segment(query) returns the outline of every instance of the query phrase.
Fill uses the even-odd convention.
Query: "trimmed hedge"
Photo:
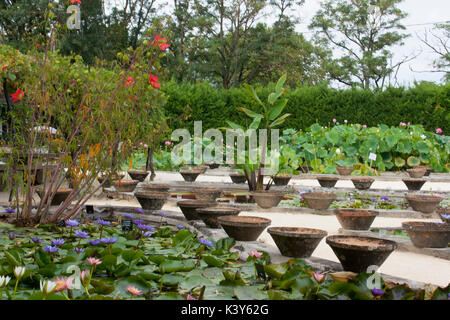
[[[400,122],[416,124],[422,124],[426,129],[433,132],[440,127],[446,135],[450,129],[450,83],[440,85],[424,82],[408,89],[404,88],[388,88],[381,92],[369,90],[353,89],[340,90],[324,86],[308,87],[300,87],[287,90],[286,96],[289,100],[285,111],[292,114],[280,129],[291,128],[304,130],[316,122],[322,125],[328,125],[335,117],[341,124],[345,119],[350,123],[358,123],[373,126],[380,124],[385,124],[389,126],[397,126]],[[200,83],[196,84],[167,82],[162,86],[162,90],[166,93],[168,100],[165,108],[171,129],[182,128],[188,128],[192,133],[195,119],[203,121],[203,131],[210,128],[228,127],[225,120],[229,120],[245,126],[250,124],[251,119],[235,108],[240,106],[258,110],[258,107],[244,88],[218,89],[207,83]],[[256,88],[257,93],[262,99],[266,99],[273,84],[266,88]]]

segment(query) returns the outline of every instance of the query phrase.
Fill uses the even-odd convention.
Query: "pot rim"
[[[298,238],[322,238],[328,235],[328,232],[324,230],[312,228],[298,227],[271,227],[267,229],[267,232],[272,235],[272,234],[276,235],[283,236]],[[295,232],[296,231],[306,231],[306,230],[314,232],[315,233],[311,233],[307,232],[303,233]]]
[[[368,209],[364,209],[348,208],[349,209],[343,208],[338,208],[334,210],[334,214],[341,216],[348,216],[346,215],[352,216],[356,216],[367,217],[378,216],[379,212],[375,210]]]
[[[179,207],[196,208],[200,208],[204,207],[213,206],[217,205],[217,202],[213,201],[195,200],[182,200],[177,202],[177,206]]]
[[[141,181],[137,180],[114,180],[113,183],[119,185],[119,182],[121,186],[123,184],[127,185],[131,185],[136,184],[136,185]]]
[[[208,215],[212,216],[225,215],[232,215],[239,214],[242,210],[234,207],[218,206],[213,206],[215,207],[211,207],[197,208],[195,211],[201,215]]]
[[[428,180],[424,178],[415,178],[409,177],[411,178],[403,178],[402,181],[405,182],[425,182]]]
[[[265,197],[269,196],[270,197],[284,197],[285,193],[286,192],[280,191],[272,191],[268,190],[266,191],[254,191],[250,192],[250,196],[251,195],[258,197],[264,196]]]
[[[218,222],[221,224],[228,226],[249,227],[265,227],[270,225],[272,221],[272,220],[265,218],[261,217],[249,216],[220,216],[222,217],[218,217]],[[249,218],[250,218],[258,220],[260,221],[251,222],[247,220]]]
[[[358,181],[371,182],[375,181],[375,179],[370,177],[354,177],[350,179],[353,181]]]
[[[334,199],[332,200],[336,199],[337,195],[335,193],[317,192],[307,192],[309,193],[304,193],[300,196],[305,199],[312,199],[310,200],[321,199],[327,200]],[[324,195],[326,196],[323,196]]]
[[[358,251],[383,252],[387,251],[391,252],[398,248],[398,244],[394,241],[383,239],[371,237],[362,236],[342,235],[331,235],[326,238],[326,242],[330,247],[335,248],[346,249]],[[336,241],[336,240],[341,239],[347,239],[349,238],[353,238],[361,240],[371,241],[375,241],[382,244],[374,244],[373,246],[367,245],[344,244]]]
[[[167,192],[149,191],[138,191],[134,193],[135,197],[138,198],[157,199],[167,198],[170,194]]]
[[[315,179],[319,180],[334,181],[338,181],[339,179],[339,177],[322,176],[321,176],[320,176]]]
[[[412,194],[408,194],[404,197],[408,200],[410,200],[418,202],[440,202],[445,199],[445,197],[438,195],[426,195]]]
[[[402,223],[402,227],[407,231],[420,232],[441,232],[446,233],[450,232],[450,225],[445,223],[438,222],[418,221],[407,221]]]
[[[149,171],[141,170],[128,170],[127,173],[138,174],[149,174]]]

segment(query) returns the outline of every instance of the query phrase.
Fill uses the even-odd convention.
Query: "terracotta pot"
[[[405,198],[406,198],[409,204],[412,208],[414,211],[418,211],[424,213],[431,213],[436,209],[440,202],[445,199],[441,196],[437,195],[425,195],[407,194]]]
[[[328,188],[333,188],[336,184],[339,179],[340,178],[332,177],[321,177],[317,179],[321,187]]]
[[[186,182],[194,182],[197,178],[202,172],[199,170],[195,171],[180,171],[180,173],[183,177]]]
[[[216,202],[207,201],[193,200],[186,200],[184,201],[179,201],[178,200],[177,205],[181,210],[183,214],[187,220],[199,220],[201,219],[199,215],[197,213],[196,209],[216,206],[219,204]]]
[[[374,179],[369,177],[356,177],[351,179],[356,189],[361,190],[368,190],[373,183],[374,181]]]
[[[271,224],[271,220],[266,218],[249,216],[220,216],[217,220],[229,237],[233,238],[238,241],[256,241],[262,232]]]
[[[116,180],[114,181],[113,182],[114,188],[119,192],[133,192],[139,182],[138,180]]]
[[[283,256],[301,258],[305,258],[310,257],[320,242],[327,234],[325,230],[307,228],[287,227],[272,227],[267,229],[267,231],[271,236]]]
[[[450,241],[450,224],[446,223],[427,222],[417,221],[413,222],[409,221],[407,222],[403,222],[402,225],[409,237],[414,246],[421,248],[447,248]]]
[[[334,211],[339,222],[344,229],[351,230],[368,230],[372,224],[375,218],[379,213],[373,210],[351,209],[335,209]]]
[[[336,168],[339,174],[342,175],[350,175],[354,168],[353,166],[349,167],[341,166],[337,166]]]
[[[140,187],[141,189],[147,191],[166,192],[170,191],[171,185],[167,184],[145,183],[144,183],[140,185]]]
[[[216,229],[221,227],[217,219],[222,216],[238,215],[241,210],[237,208],[231,207],[219,206],[215,207],[198,208],[196,211],[198,215],[203,221],[207,227],[212,228],[216,228]]]
[[[112,181],[115,180],[119,179],[120,180],[124,178],[125,176],[125,174],[121,174],[117,175],[111,175],[111,178],[109,179],[104,183],[102,187],[105,188],[110,188],[112,185]],[[100,184],[104,181],[106,177],[104,176],[98,176],[97,179]]]
[[[149,173],[148,171],[138,170],[129,170],[128,173],[133,180],[139,180],[137,181],[142,182],[145,180]]]
[[[288,184],[292,177],[291,175],[277,175],[273,177],[273,180],[276,186],[284,186],[288,185]]]
[[[51,206],[55,206],[59,205],[64,202],[73,190],[74,189],[68,188],[59,188],[56,192],[51,202]],[[39,190],[40,189],[36,190],[36,192],[42,200],[43,194],[43,190]]]
[[[415,167],[418,168],[422,168],[422,167],[426,168],[427,171],[426,172],[424,175],[425,176],[429,176],[430,174],[434,169],[433,167],[426,166],[422,166],[423,165]]]
[[[413,178],[420,178],[424,176],[427,171],[427,168],[425,167],[417,167],[409,169],[406,170],[412,179]]]
[[[436,210],[436,211],[439,215],[442,221],[446,223],[450,223],[450,207],[447,208],[439,207]]]
[[[142,208],[142,209],[147,210],[159,210],[163,207],[166,202],[169,195],[169,193],[168,192],[164,192],[142,191],[138,191],[140,192],[135,192],[134,196],[136,197]]]
[[[258,206],[264,209],[268,209],[277,206],[283,198],[284,197],[284,193],[283,192],[263,191],[256,191],[251,193],[255,200]]]
[[[334,235],[326,238],[326,242],[332,249],[341,263],[345,271],[349,271],[357,273],[363,272],[367,272],[367,268],[372,265],[381,266],[391,253],[398,247],[397,243],[393,241],[368,237],[351,236],[343,235]]]
[[[311,193],[306,193],[302,194],[302,197],[305,201],[309,208],[317,210],[324,210],[328,209],[331,204],[336,198],[336,194],[332,193],[318,192],[309,192]]]
[[[197,200],[208,201],[215,201],[221,195],[222,191],[221,189],[214,187],[195,187],[197,188],[193,188],[193,191]]]
[[[247,179],[245,175],[244,174],[233,173],[229,174],[230,178],[231,178],[232,182],[237,184],[246,183],[247,181]]]
[[[402,179],[402,180],[405,184],[407,186],[408,190],[416,191],[420,190],[425,183],[426,181],[425,179],[407,178]]]

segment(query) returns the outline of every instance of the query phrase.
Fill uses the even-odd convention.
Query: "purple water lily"
[[[5,213],[9,213],[7,214],[11,213],[15,213],[16,210],[13,208],[7,208],[6,210],[5,208]]]
[[[53,239],[51,242],[52,245],[55,246],[60,246],[64,244],[65,242],[65,240],[63,239]]]
[[[96,245],[100,244],[101,241],[99,240],[91,240],[87,242],[89,243],[89,244],[93,246],[98,246]]]
[[[372,289],[371,291],[374,296],[380,296],[384,294],[384,291],[380,289]]]
[[[84,231],[77,230],[74,234],[74,236],[80,238],[84,239],[89,238],[89,234],[86,232],[82,232]]]
[[[199,241],[199,243],[203,245],[212,247],[213,245],[214,244],[210,241],[203,238],[201,238],[197,241]]]
[[[81,253],[84,252],[84,249],[82,248],[76,247],[75,249],[74,247],[74,251],[77,253]]]
[[[109,238],[104,238],[100,239],[101,242],[105,244],[112,244],[116,242],[117,240],[117,238],[113,237]]]
[[[177,225],[176,228],[180,230],[184,229],[186,228],[182,225]]]
[[[162,212],[158,213],[163,217],[166,217],[168,215],[166,213]]]
[[[41,243],[44,241],[42,239],[38,238],[31,238],[31,240],[35,243]]]
[[[110,226],[111,224],[111,222],[110,221],[106,221],[101,219],[99,219],[95,222],[98,224],[104,226]]]
[[[372,199],[370,200],[374,202],[378,200],[376,198],[372,198]]]
[[[387,201],[391,198],[385,196],[380,198],[383,199],[381,200]]]
[[[154,234],[148,231],[146,232],[142,232],[141,235],[146,238],[150,237]]]
[[[71,219],[65,221],[65,223],[66,227],[69,228],[73,227],[77,227],[79,226],[79,222],[75,220],[69,220]]]
[[[44,251],[48,253],[54,253],[58,251],[59,249],[58,247],[54,246],[47,245],[45,246],[44,247]]]
[[[124,213],[122,217],[125,218],[132,219],[133,217],[133,215],[131,214],[125,213],[125,215]]]
[[[142,230],[149,231],[154,231],[154,227],[152,226],[142,224],[138,224],[140,225],[137,225],[137,228]]]
[[[14,240],[15,239],[17,235],[14,233],[10,233],[9,236],[10,240]]]
[[[143,220],[138,219],[134,219],[136,220],[133,220],[133,222],[136,226],[137,225],[143,224]]]
[[[135,211],[140,214],[143,214],[144,212],[145,211],[141,208],[135,208]]]

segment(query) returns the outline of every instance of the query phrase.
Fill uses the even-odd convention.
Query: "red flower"
[[[128,77],[125,84],[125,87],[127,87],[131,85],[135,84],[135,80],[134,82],[132,77]]]
[[[163,38],[158,35],[155,38],[154,44],[157,46],[159,46],[160,49],[164,51],[166,49],[170,47],[171,46],[167,43],[167,39],[165,38]]]
[[[158,77],[151,74],[150,74],[149,78],[149,82],[153,87],[157,89],[160,88],[160,84],[156,83],[159,81]]]
[[[8,66],[4,65],[1,70],[2,71],[4,71],[8,68],[6,67]]]
[[[11,97],[13,98],[13,102],[19,101],[23,98],[24,92],[19,89],[17,89],[16,93],[12,94]]]
[[[70,0],[72,4],[76,2],[76,3],[81,4],[81,0]]]

